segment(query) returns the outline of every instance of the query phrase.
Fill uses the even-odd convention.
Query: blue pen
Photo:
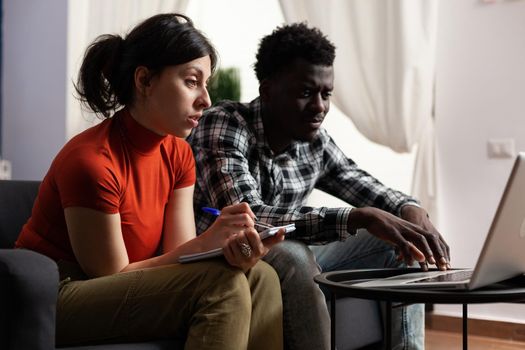
[[[209,207],[204,207],[200,208],[205,212],[215,216],[219,216],[221,213],[222,212],[218,209]],[[265,228],[272,228],[273,226],[269,224],[259,222],[258,223],[256,218],[255,217],[256,223],[255,221],[255,226],[259,226]]]
[[[215,216],[219,216],[221,213],[221,211],[215,208],[207,207],[202,207],[202,210],[207,213],[211,214]]]

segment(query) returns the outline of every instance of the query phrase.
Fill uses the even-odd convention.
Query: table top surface
[[[503,302],[518,302],[525,301],[525,277],[523,276],[471,291],[466,290],[395,288],[360,287],[354,286],[355,283],[376,278],[383,278],[405,273],[422,272],[419,268],[390,268],[385,269],[343,270],[323,273],[313,278],[317,283],[326,287],[337,296],[348,296],[365,299],[398,302],[421,303],[461,304]]]

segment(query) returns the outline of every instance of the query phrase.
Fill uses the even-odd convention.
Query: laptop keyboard
[[[466,280],[471,278],[473,271],[471,270],[463,270],[461,271],[453,272],[441,275],[439,275],[435,277],[426,278],[415,281],[414,282],[414,283],[437,282],[457,282]]]

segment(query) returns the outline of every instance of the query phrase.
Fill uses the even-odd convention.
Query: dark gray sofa
[[[44,350],[55,349],[55,312],[58,287],[58,270],[54,261],[36,252],[12,248],[22,226],[31,214],[33,203],[38,191],[39,181],[16,181],[0,180],[0,349],[17,350]],[[382,328],[377,303],[365,300],[344,298],[337,301],[337,338],[336,343],[339,350],[355,349],[380,341],[382,337]],[[151,350],[167,349],[174,350],[183,348],[183,340],[160,340],[152,342],[103,345],[92,345],[62,348],[70,350]]]

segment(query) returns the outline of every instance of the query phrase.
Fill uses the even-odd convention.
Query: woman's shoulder
[[[116,144],[121,147],[125,139],[122,126],[122,121],[124,117],[122,111],[117,111],[112,117],[104,119],[99,123],[79,133],[70,139],[64,147],[65,148],[85,148],[86,150],[95,149],[102,147],[114,148]]]
[[[109,142],[115,122],[114,118],[108,118],[93,126],[88,128],[74,136],[64,145],[63,149],[82,147],[88,148],[103,144],[107,144]]]
[[[93,127],[89,128],[70,139],[59,152],[53,161],[53,165],[58,166],[63,169],[78,168],[94,168],[98,165],[101,167],[106,167],[108,162],[112,162],[112,157],[111,135],[112,120],[106,120]]]

